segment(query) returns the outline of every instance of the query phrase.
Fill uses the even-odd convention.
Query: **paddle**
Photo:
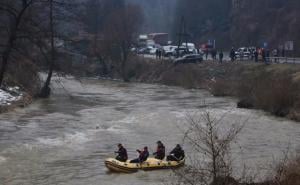
[[[181,160],[177,158],[174,154],[170,154],[171,156],[175,158],[178,162],[181,161]]]

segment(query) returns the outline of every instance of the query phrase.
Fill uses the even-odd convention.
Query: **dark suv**
[[[202,54],[187,54],[189,55],[185,55],[182,57],[175,59],[174,62],[175,65],[180,64],[194,63],[201,62],[203,61],[203,57]]]

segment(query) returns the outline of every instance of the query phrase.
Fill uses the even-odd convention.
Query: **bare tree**
[[[2,60],[0,72],[0,86],[2,85],[5,73],[7,69],[7,66],[11,56],[11,54],[18,38],[20,31],[20,26],[21,26],[28,11],[37,1],[33,0],[25,0],[11,1],[5,0],[1,2],[0,3],[0,12],[4,17],[1,18],[7,20],[8,26],[4,28],[6,29],[7,37],[6,44],[2,47],[4,48],[2,52]]]
[[[292,152],[291,151],[290,145],[288,145],[288,147],[284,150],[282,152],[283,155],[278,159],[274,158],[274,162],[270,165],[271,174],[269,178],[270,179],[264,180],[270,185],[299,185],[300,183],[300,158],[299,154]]]
[[[127,70],[127,64],[130,53],[130,49],[135,41],[136,35],[142,23],[143,15],[139,6],[130,4],[127,4],[122,7],[115,10],[109,15],[106,21],[103,36],[106,41],[109,53],[110,58],[114,61],[117,61],[116,64],[122,77],[124,81],[129,81]]]
[[[56,41],[62,41],[69,40],[67,35],[61,35],[58,33],[59,27],[69,27],[66,25],[67,21],[70,22],[74,19],[74,7],[79,4],[75,2],[67,2],[64,0],[47,0],[45,3],[46,7],[48,10],[48,15],[43,17],[48,17],[48,25],[46,25],[45,36],[44,41],[46,41],[46,45],[44,44],[38,46],[41,51],[45,49],[44,57],[47,62],[48,66],[48,72],[46,80],[43,86],[39,95],[40,97],[45,98],[49,97],[51,93],[50,85],[54,70],[58,71],[59,70],[57,66],[58,50],[56,47]],[[40,43],[43,43],[43,41],[40,40]],[[60,24],[64,24],[63,26]]]
[[[54,30],[53,13],[53,0],[49,0],[49,19],[50,37],[50,43],[51,47],[50,51],[49,70],[47,78],[45,83],[41,91],[40,96],[41,97],[48,97],[50,94],[50,84],[53,73],[54,68],[55,56],[54,36]]]
[[[188,165],[181,169],[175,171],[176,176],[179,177],[179,184],[202,185],[206,185],[210,184],[217,185],[221,185],[238,184],[232,177],[232,161],[230,157],[231,149],[231,144],[236,138],[236,137],[241,130],[244,124],[234,124],[226,128],[223,121],[223,117],[219,119],[213,118],[209,112],[205,112],[197,118],[191,117],[193,116],[188,116],[187,127],[185,134],[185,139],[192,147],[196,152],[195,156],[191,158],[192,165]]]

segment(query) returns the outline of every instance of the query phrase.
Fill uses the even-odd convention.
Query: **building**
[[[158,44],[162,46],[168,45],[169,38],[169,34],[167,33],[151,33],[147,35],[149,36],[148,37],[149,39],[154,41],[156,45],[157,44]]]

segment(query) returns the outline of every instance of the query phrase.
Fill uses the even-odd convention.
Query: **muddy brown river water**
[[[244,163],[255,171],[256,167],[272,162],[273,158],[280,156],[282,151],[288,146],[293,150],[300,148],[300,124],[284,119],[276,118],[261,111],[237,109],[235,100],[231,98],[218,98],[211,96],[208,92],[200,90],[188,90],[177,87],[169,87],[160,85],[138,84],[125,84],[120,82],[90,79],[85,79],[80,83],[72,79],[73,78],[63,79],[64,88],[57,84],[51,98],[47,100],[38,100],[26,108],[0,115],[0,184],[7,185],[138,185],[157,185],[170,180],[169,170],[146,172],[141,171],[134,174],[119,174],[109,173],[102,162],[108,157],[113,156],[117,143],[121,142],[128,148],[130,158],[136,157],[136,149],[146,145],[150,147],[150,151],[154,152],[156,140],[162,140],[165,144],[168,151],[177,143],[183,144],[188,156],[193,153],[190,146],[182,141],[183,134],[179,128],[186,120],[186,114],[194,115],[202,111],[207,110],[217,117],[225,114],[224,123],[248,120],[237,141],[242,150],[236,152],[238,164]],[[70,95],[66,94],[66,89]]]

